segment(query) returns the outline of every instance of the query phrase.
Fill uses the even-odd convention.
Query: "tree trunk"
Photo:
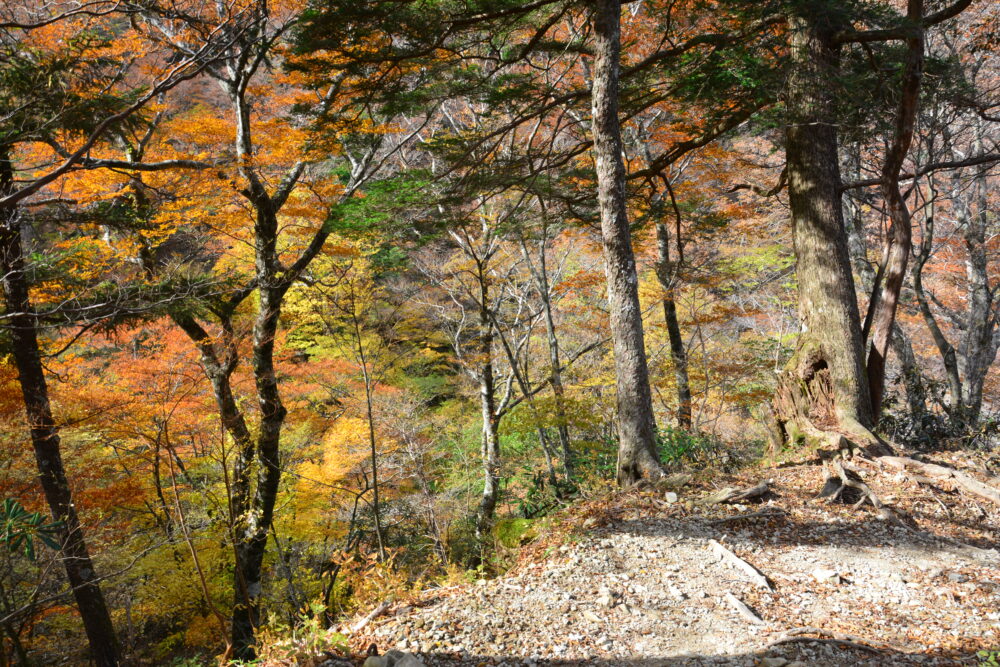
[[[523,255],[535,282],[536,288],[542,307],[546,330],[546,336],[549,358],[549,380],[553,393],[557,430],[565,475],[567,479],[572,479],[574,473],[573,456],[565,407],[565,392],[563,384],[559,343],[552,305],[546,255],[547,227],[543,226],[544,232],[538,243],[539,262],[537,266],[532,262],[524,237],[520,238]]]
[[[484,273],[484,268],[480,262],[478,275],[480,292],[479,297],[479,333],[478,337],[480,365],[478,376],[480,387],[480,399],[482,422],[481,452],[484,475],[484,487],[477,516],[476,535],[481,540],[485,540],[490,534],[494,520],[500,489],[500,446],[498,432],[498,416],[493,358],[494,337],[489,308],[488,278]]]
[[[671,259],[669,245],[669,233],[665,224],[660,220],[656,225],[658,257],[656,274],[664,293],[663,304],[664,319],[668,334],[672,361],[674,368],[678,405],[677,415],[678,427],[689,431],[692,426],[692,398],[689,379],[686,350],[678,321],[673,283],[674,275],[674,264]]]
[[[656,453],[655,426],[644,341],[642,315],[638,293],[638,281],[627,212],[623,151],[618,110],[620,54],[620,0],[596,0],[594,8],[594,60],[592,94],[592,128],[602,235],[616,376],[617,412],[619,440],[617,480],[620,485],[631,484],[645,477],[658,477],[662,470]]]
[[[53,416],[39,348],[36,317],[32,309],[23,253],[17,206],[11,206],[0,211],[0,269],[3,275],[4,301],[9,320],[8,330],[11,338],[11,350],[18,370],[21,389],[41,486],[54,519],[63,522],[61,558],[87,635],[92,658],[99,667],[119,665],[119,650],[112,621],[85,540],[61,456],[59,431]],[[0,195],[8,194],[13,180],[13,172],[9,160],[0,160]]]
[[[237,579],[233,623],[233,647],[237,658],[252,658],[255,629],[259,626],[262,579],[262,565],[280,482],[279,450],[281,431],[287,411],[282,402],[274,361],[274,347],[283,298],[290,284],[286,278],[279,277],[280,267],[277,254],[278,221],[270,197],[264,195],[254,202],[257,212],[255,230],[256,262],[260,304],[254,325],[252,365],[261,417],[256,443],[258,469],[256,487],[251,506],[244,516],[236,516],[236,561]]]
[[[379,479],[378,474],[378,451],[374,417],[373,382],[367,363],[368,359],[365,351],[361,324],[358,318],[357,303],[355,296],[353,283],[351,289],[350,313],[354,330],[357,358],[361,365],[365,391],[367,428],[369,441],[369,451],[372,470],[373,510],[378,551],[380,560],[386,560],[386,551],[381,516]]]
[[[871,402],[865,370],[861,329],[841,205],[838,142],[831,81],[838,65],[838,52],[830,40],[836,26],[815,24],[813,16],[792,14],[789,18],[790,42],[790,65],[786,96],[788,123],[785,136],[788,180],[797,276],[801,331],[795,351],[780,380],[772,406],[775,419],[771,445],[778,447],[802,443],[842,445],[842,436],[866,446],[879,443],[870,430],[872,423]]]
[[[932,310],[923,286],[923,270],[930,258],[933,251],[936,209],[932,196],[924,215],[925,222],[921,241],[911,273],[914,292],[920,313],[940,355],[949,387],[950,400],[946,409],[953,417],[961,410],[963,389],[959,371],[956,351],[942,331]]]
[[[900,371],[906,392],[907,405],[915,423],[921,423],[927,412],[927,393],[923,380],[923,375],[914,353],[911,341],[898,322],[894,322],[890,344],[900,364]],[[856,200],[845,196],[844,207],[847,212],[845,225],[848,235],[849,248],[854,272],[858,275],[861,289],[870,294],[875,294],[876,272],[867,258],[867,247],[861,205],[863,201],[860,197]],[[851,170],[850,180],[861,180],[860,161],[860,146],[856,146],[845,162]]]
[[[977,206],[975,212],[964,201],[963,195],[970,196],[969,189],[958,195],[960,221],[964,222],[964,243],[967,251],[966,272],[968,284],[964,335],[960,345],[959,356],[962,375],[962,403],[961,416],[967,428],[971,429],[978,425],[982,408],[984,383],[998,351],[1000,343],[997,333],[999,315],[995,311],[996,291],[990,286],[988,245],[991,240],[987,232],[989,220],[990,205],[985,173],[981,172],[975,176],[975,187],[970,190],[975,193]],[[977,126],[976,150],[984,151],[983,130],[980,122]],[[962,190],[961,184],[956,182],[954,190],[958,192]]]
[[[495,382],[492,362],[487,360],[480,371],[480,397],[482,420],[481,451],[484,475],[484,486],[477,517],[477,538],[484,539],[488,537],[493,524],[500,491],[500,450],[496,409]]]
[[[912,243],[912,233],[910,213],[899,187],[899,179],[902,166],[911,145],[915,124],[922,78],[924,41],[922,28],[918,27],[923,17],[923,0],[908,0],[907,19],[913,26],[913,33],[907,40],[908,49],[904,67],[900,104],[897,113],[893,140],[888,150],[882,172],[880,187],[891,224],[883,257],[884,274],[876,282],[869,308],[869,317],[871,324],[871,337],[867,363],[867,374],[873,420],[877,423],[880,414],[884,390],[886,359]]]

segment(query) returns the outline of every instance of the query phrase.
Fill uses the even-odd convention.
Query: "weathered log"
[[[724,488],[708,496],[699,502],[702,504],[710,504],[742,502],[764,496],[769,492],[772,480],[764,480],[756,486],[742,490],[735,489],[731,487]]]
[[[375,619],[384,614],[391,607],[391,602],[387,600],[381,603],[373,610],[363,618],[353,625],[349,630],[353,633],[358,633]]]

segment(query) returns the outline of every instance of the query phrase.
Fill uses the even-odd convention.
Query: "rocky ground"
[[[883,519],[869,506],[822,503],[813,498],[823,470],[814,464],[751,471],[729,479],[689,483],[676,490],[645,489],[595,498],[568,511],[547,534],[522,550],[520,564],[503,577],[454,588],[431,590],[371,621],[353,640],[354,645],[407,651],[428,665],[795,665],[910,665],[981,664],[977,651],[1000,648],[1000,558],[997,553],[1000,518],[998,507],[948,488],[913,482],[888,471],[873,471],[864,478],[902,521]],[[699,502],[722,486],[749,487],[769,477],[772,491],[757,504],[704,504]],[[971,459],[938,456],[936,460],[969,470],[987,480]]]

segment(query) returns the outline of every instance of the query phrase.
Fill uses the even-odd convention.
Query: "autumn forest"
[[[0,20],[0,665],[312,664],[305,653],[352,656],[352,636],[395,601],[425,590],[499,576],[550,522],[611,493],[652,493],[682,476],[709,489],[718,476],[761,466],[805,465],[825,503],[849,500],[858,516],[895,517],[874,481],[891,468],[917,485],[948,476],[957,495],[1000,506],[1000,214],[1000,5],[981,0],[3,0]],[[986,462],[975,475],[928,462],[944,449]]]

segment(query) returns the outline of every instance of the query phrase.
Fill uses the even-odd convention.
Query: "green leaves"
[[[35,560],[35,540],[39,540],[54,551],[61,548],[58,538],[64,525],[62,521],[52,522],[47,522],[45,516],[38,512],[28,512],[17,500],[6,498],[0,504],[0,544],[5,545],[10,552],[21,550],[29,560]]]

